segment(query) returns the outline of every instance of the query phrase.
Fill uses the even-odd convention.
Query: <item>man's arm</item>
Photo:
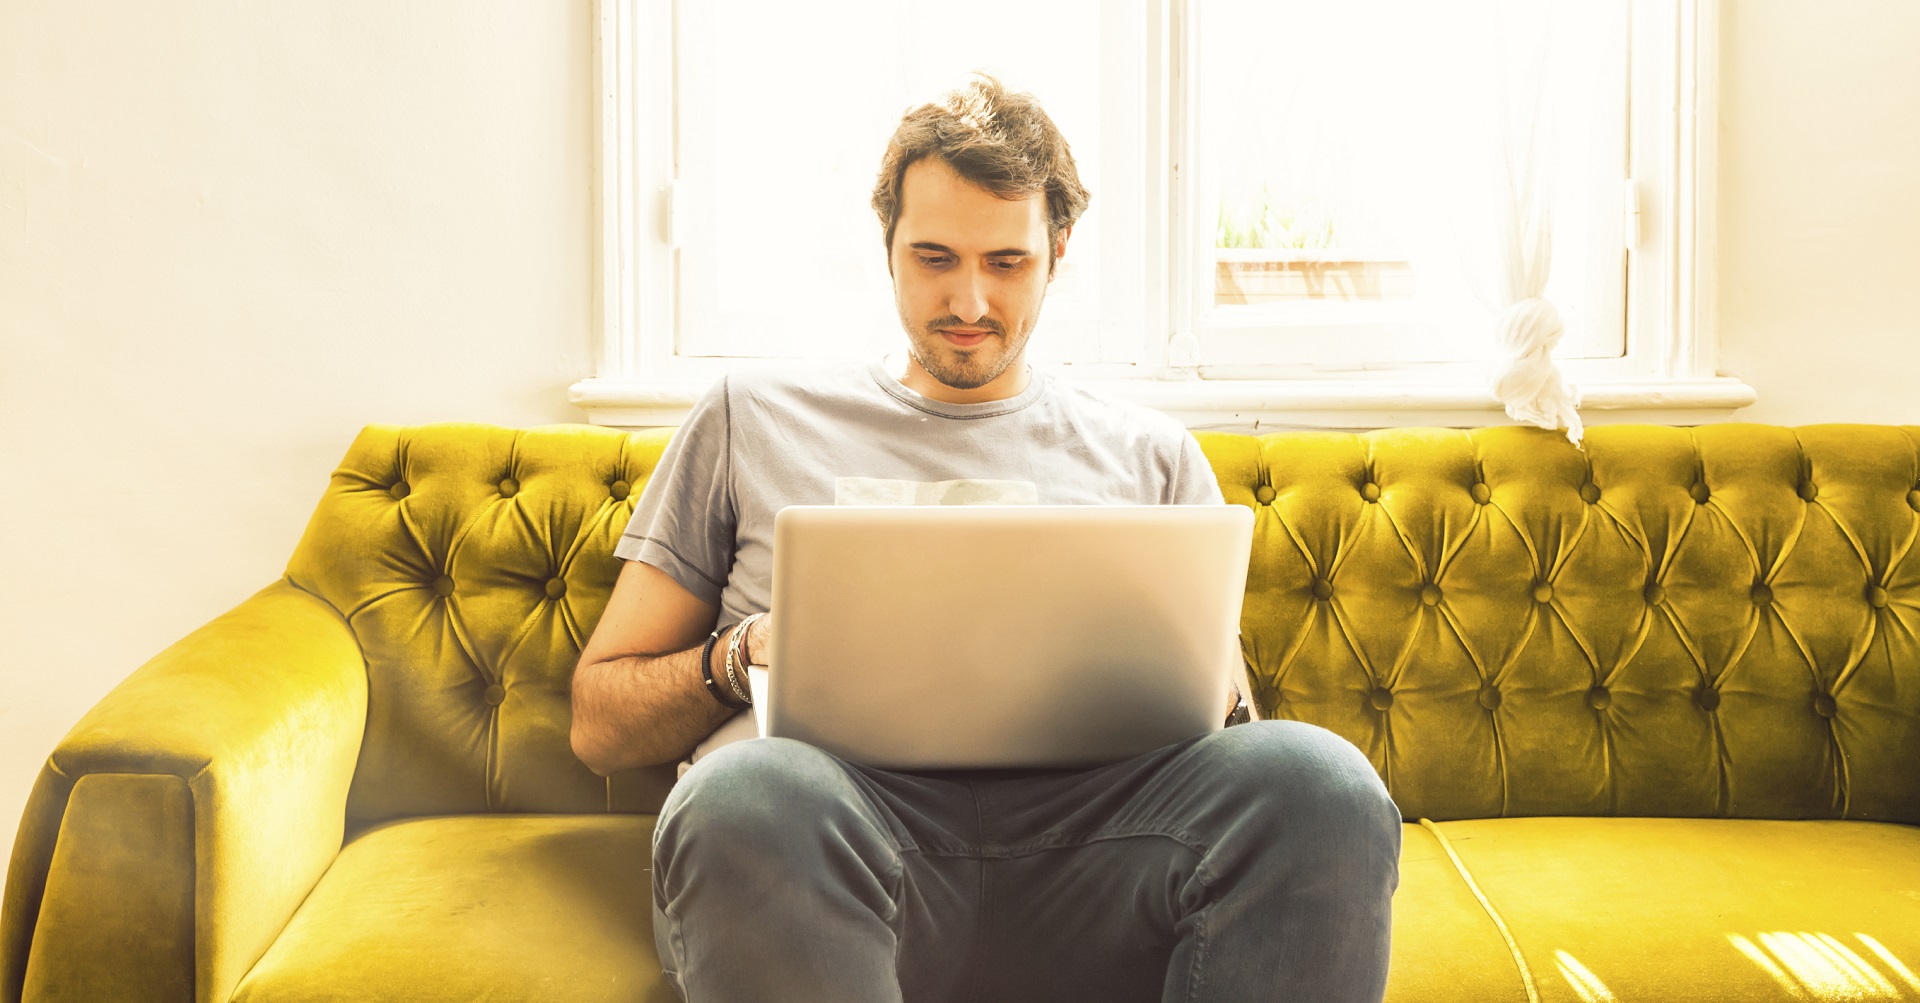
[[[571,742],[575,755],[597,775],[679,759],[735,712],[716,701],[706,689],[699,663],[706,638],[717,621],[718,607],[695,597],[665,572],[641,561],[626,561],[605,610],[584,649],[573,676]],[[728,636],[723,633],[712,660],[718,669]]]

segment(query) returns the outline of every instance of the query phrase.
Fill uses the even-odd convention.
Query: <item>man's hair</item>
[[[882,225],[889,255],[901,207],[901,185],[907,168],[925,156],[937,156],[969,182],[1000,198],[1014,200],[1044,192],[1047,217],[1049,271],[1058,235],[1080,218],[1089,200],[1064,137],[1030,92],[1009,93],[992,75],[977,73],[977,78],[940,99],[908,111],[888,143],[871,201]]]

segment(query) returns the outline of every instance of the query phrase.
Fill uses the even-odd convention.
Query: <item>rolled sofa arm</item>
[[[0,907],[0,1003],[44,999],[225,1001],[335,857],[342,843],[346,800],[365,728],[367,685],[363,655],[348,624],[330,604],[281,579],[163,651],[111,691],[64,738],[39,774],[22,819]]]

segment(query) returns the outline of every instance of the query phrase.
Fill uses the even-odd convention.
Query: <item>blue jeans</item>
[[[756,739],[721,747],[690,769],[664,805],[654,836],[655,939],[666,976],[689,1003],[763,1001],[1290,1001],[1378,1003],[1384,994],[1401,837],[1400,812],[1363,754],[1333,732],[1301,722],[1258,720],[1093,769],[893,772],[854,765],[792,739]]]

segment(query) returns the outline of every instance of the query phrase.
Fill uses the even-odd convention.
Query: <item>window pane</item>
[[[1375,0],[1340,4],[1300,0],[1208,0],[1200,5],[1200,202],[1213,244],[1210,302],[1200,326],[1215,331],[1209,361],[1222,361],[1227,343],[1259,356],[1243,361],[1422,361],[1486,357],[1492,343],[1497,291],[1484,269],[1468,269],[1465,256],[1490,251],[1490,199],[1504,194],[1494,141],[1504,114],[1520,119],[1534,94],[1540,98],[1540,176],[1552,191],[1554,239],[1548,293],[1569,325],[1560,355],[1619,355],[1624,343],[1624,265],[1620,220],[1626,160],[1627,5],[1605,2]],[[1507,151],[1523,166],[1526,153]]]
[[[704,0],[676,5],[678,172],[681,186],[679,352],[684,355],[813,357],[867,355],[902,343],[879,221],[868,203],[887,140],[905,110],[963,84],[975,68],[992,73],[1011,89],[1033,92],[1067,138],[1092,202],[1070,239],[1032,342],[1035,358],[1097,358],[1103,324],[1118,314],[1139,323],[1141,255],[1143,166],[1140,160],[1145,4],[1066,0],[1020,4],[1018,31],[1001,18],[886,0],[849,0],[812,4]]]

